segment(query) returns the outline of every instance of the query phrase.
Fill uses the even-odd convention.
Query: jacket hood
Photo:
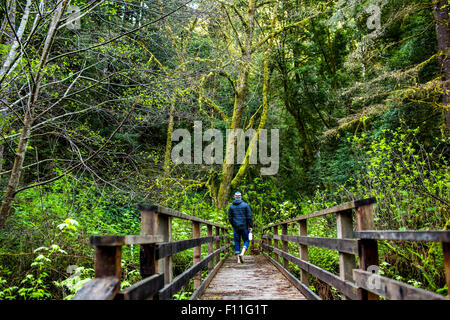
[[[238,205],[244,201],[242,200],[234,200],[232,204],[234,205]]]

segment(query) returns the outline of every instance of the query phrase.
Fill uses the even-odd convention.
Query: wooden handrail
[[[120,300],[142,300],[155,296],[158,292],[164,285],[164,274],[156,274],[146,278],[136,283],[130,287],[121,292],[116,295],[115,299]]]
[[[381,231],[373,230],[354,232],[354,237],[362,239],[386,240],[399,241],[414,241],[437,242],[450,242],[450,231],[433,230],[429,231],[395,230],[383,230]]]
[[[160,214],[167,216],[169,216],[201,223],[202,224],[218,227],[224,229],[229,229],[229,227],[223,226],[219,224],[214,223],[207,220],[203,219],[184,213],[168,208],[158,205],[152,205],[138,204],[138,208],[141,212],[144,211],[154,212]]]
[[[141,212],[141,235],[125,235],[91,236],[90,244],[96,247],[95,270],[95,278],[86,283],[80,291],[74,296],[73,300],[109,300],[114,299],[123,300],[158,299],[169,299],[195,275],[194,287],[195,293],[202,282],[200,270],[207,265],[210,272],[214,269],[214,259],[217,266],[221,265],[226,257],[230,244],[228,233],[229,228],[203,219],[160,206],[139,205],[138,208]],[[121,263],[122,245],[140,245],[140,270],[143,280],[120,292]],[[172,255],[194,247],[194,265],[172,281]],[[172,217],[188,220],[192,222],[194,238],[180,241],[172,241]],[[201,260],[201,247],[204,243],[208,245],[208,256]],[[208,237],[200,237],[200,228],[202,224],[206,225],[208,230]],[[216,233],[213,237],[213,227],[216,228]],[[215,243],[215,251],[212,247]]]
[[[126,245],[147,244],[153,244],[162,242],[163,238],[161,236],[149,235],[140,236],[138,235],[127,235],[123,236],[90,236],[90,244],[93,246],[121,246]]]
[[[391,279],[379,275],[375,275],[371,272],[355,269],[353,273],[357,286],[385,297],[389,299],[398,300],[447,300],[444,296],[422,289]]]
[[[377,240],[410,241],[433,241],[442,243],[447,284],[450,288],[450,230],[442,231],[435,230],[427,231],[420,231],[374,230],[373,205],[377,202],[374,198],[349,202],[303,216],[272,224],[264,228],[265,232],[272,229],[274,234],[262,234],[262,249],[283,259],[283,266],[279,263],[278,258],[273,259],[267,254],[263,252],[276,267],[291,280],[294,285],[306,296],[311,299],[319,298],[308,287],[308,275],[314,276],[339,290],[345,298],[354,299],[377,299],[378,295],[393,299],[446,299],[443,296],[374,274],[368,271],[371,267],[378,266],[378,257]],[[309,245],[339,251],[339,260],[340,276],[335,275],[330,272],[308,262],[308,250]],[[338,238],[307,237],[307,222],[309,218],[322,216],[328,214],[337,214],[337,224]],[[300,281],[293,276],[288,270],[286,260],[300,267],[302,276]],[[300,248],[300,259],[289,253],[287,242],[298,243]],[[298,223],[300,236],[287,235],[287,225],[291,223]],[[357,225],[357,231],[353,231],[352,219],[353,209],[355,209]],[[359,258],[359,269],[357,269],[355,262],[355,255]],[[374,276],[378,286],[368,283],[375,279],[370,276]],[[278,226],[282,226],[283,234],[278,234]],[[283,243],[283,247],[278,246],[280,239]]]
[[[179,252],[204,244],[211,244],[215,241],[225,240],[228,237],[224,236],[213,236],[209,237],[205,237],[197,238],[164,243],[159,244],[156,249],[156,257],[159,259],[169,256],[171,256]]]
[[[313,246],[332,250],[336,250],[340,252],[343,252],[355,255],[358,253],[358,247],[357,240],[353,239],[341,239],[331,238],[313,237],[303,236],[281,235],[263,235],[263,238],[268,239],[276,239],[285,241],[297,243],[309,246]]]
[[[308,219],[334,213],[338,213],[343,212],[360,207],[367,206],[376,203],[376,198],[366,198],[368,199],[356,200],[348,202],[335,206],[308,214],[291,219],[268,225],[262,229],[268,229],[273,227],[287,224],[297,222]]]

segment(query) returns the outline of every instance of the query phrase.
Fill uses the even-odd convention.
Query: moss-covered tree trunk
[[[443,108],[446,120],[447,129],[450,129],[450,51],[450,39],[449,16],[449,5],[448,0],[438,1],[434,7],[434,15],[436,22],[436,34],[438,46],[438,49],[440,53],[439,59],[442,70],[444,83],[443,86],[443,96],[442,98]]]
[[[230,127],[229,129],[240,129],[242,120],[243,112],[246,102],[246,96],[248,88],[248,79],[250,68],[250,64],[252,60],[252,53],[253,37],[255,25],[256,4],[256,0],[249,0],[248,13],[248,25],[246,33],[245,43],[242,49],[243,53],[240,63],[240,69],[236,89],[234,103],[233,114]],[[222,175],[218,193],[217,207],[221,211],[225,206],[231,191],[231,184],[234,174],[234,160],[236,152],[236,139],[227,139],[226,146],[226,152],[222,169]]]

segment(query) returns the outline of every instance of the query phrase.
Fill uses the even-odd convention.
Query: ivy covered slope
[[[450,135],[449,84],[450,75],[448,1],[392,0],[383,1],[203,0],[126,1],[61,0],[57,1],[6,0],[0,3],[0,243],[0,299],[70,299],[93,275],[94,249],[88,245],[90,235],[140,234],[140,218],[137,203],[156,203],[225,225],[233,191],[240,190],[252,209],[256,239],[266,224],[292,218],[354,199],[377,197],[375,221],[378,230],[444,230],[450,223],[449,139]],[[279,170],[272,175],[261,175],[262,164],[249,161],[258,150],[249,138],[244,148],[244,162],[231,164],[225,151],[233,148],[233,140],[223,140],[223,157],[212,164],[206,163],[178,164],[172,158],[178,128],[193,133],[199,120],[203,130],[216,129],[225,137],[228,129],[254,129],[257,136],[270,129],[279,129]],[[440,244],[379,242],[380,264],[382,274],[446,295],[442,250]],[[140,280],[138,245],[122,249],[122,289]],[[309,261],[337,274],[339,257],[334,251],[310,247]],[[307,232],[313,237],[335,237],[336,220],[332,217],[312,219]],[[192,249],[174,255],[174,277],[192,265]],[[341,299],[339,292],[312,278],[311,288],[324,298]],[[192,237],[191,224],[174,219],[173,234],[176,241]],[[192,282],[173,298],[187,299],[193,290]],[[291,272],[300,274],[293,265]]]

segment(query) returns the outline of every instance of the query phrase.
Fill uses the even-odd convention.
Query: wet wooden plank
[[[224,259],[220,260],[214,268],[208,275],[202,283],[194,292],[189,299],[190,300],[195,300],[200,296],[202,295],[204,291],[209,285],[211,281],[215,276],[222,266],[223,264],[226,260],[226,256],[225,255]]]
[[[228,258],[213,279],[199,300],[306,300],[305,296],[271,263],[263,255],[245,255],[243,264],[238,264],[234,257]]]
[[[309,300],[322,300],[319,296],[314,293],[308,286],[303,283],[292,274],[273,259],[269,256],[267,254],[263,253],[264,256],[282,273],[287,278],[288,278],[291,283]]]
[[[112,276],[108,277],[100,278],[95,278],[86,283],[75,295],[72,300],[111,300],[114,298],[119,281],[117,277]]]

